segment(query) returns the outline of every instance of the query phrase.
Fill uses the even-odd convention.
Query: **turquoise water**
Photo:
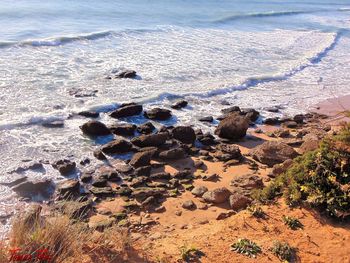
[[[268,106],[277,106],[282,109],[279,115],[305,112],[316,103],[327,98],[350,93],[350,37],[350,1],[333,0],[314,1],[288,0],[279,1],[225,0],[220,1],[140,0],[129,1],[51,0],[44,1],[22,0],[2,0],[0,7],[0,168],[1,176],[8,176],[6,172],[19,165],[23,159],[50,160],[70,156],[75,160],[91,156],[91,151],[97,147],[96,143],[81,135],[79,127],[86,119],[71,117],[77,111],[93,109],[102,112],[101,120],[107,123],[114,122],[104,112],[125,101],[138,101],[146,103],[145,107],[167,105],[177,98],[186,98],[192,106],[176,113],[177,117],[171,123],[196,124],[209,131],[213,127],[196,122],[199,116],[219,115],[223,100],[234,105],[257,108],[265,117],[271,114],[263,110]],[[135,69],[140,77],[135,80],[108,80],[104,78],[112,71],[125,68]],[[0,211],[12,208],[15,198],[8,188],[0,186]],[[63,120],[65,127],[58,129],[48,129],[40,125],[54,120]],[[29,176],[48,176],[56,180],[63,179],[48,166],[44,173]],[[70,94],[78,89],[85,93],[97,91],[94,97],[75,97]],[[143,118],[134,120],[143,123]]]

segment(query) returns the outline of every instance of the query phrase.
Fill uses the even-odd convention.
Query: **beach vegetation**
[[[240,254],[243,254],[249,257],[254,258],[262,251],[259,245],[258,245],[254,242],[246,238],[241,238],[243,239],[238,239],[237,242],[233,243],[231,246],[231,250],[236,252]]]
[[[288,243],[279,241],[274,241],[272,246],[271,249],[272,253],[282,261],[280,262],[293,262],[294,258],[295,260],[296,253],[296,249],[290,246]]]

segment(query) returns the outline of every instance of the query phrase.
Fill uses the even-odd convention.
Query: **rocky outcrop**
[[[107,127],[106,125],[98,121],[92,120],[86,123],[81,126],[80,127],[83,133],[89,136],[100,136],[109,135],[111,132]]]
[[[235,140],[243,138],[246,134],[246,132],[249,126],[249,121],[244,117],[236,113],[233,113],[221,121],[215,131],[215,134],[222,138]]]
[[[174,139],[178,140],[183,143],[188,144],[192,144],[194,143],[196,139],[196,135],[192,127],[188,126],[178,126],[173,129],[172,132],[171,132]]]
[[[123,104],[117,109],[110,114],[111,117],[116,118],[123,118],[138,115],[143,111],[143,106],[135,103],[129,103],[127,104]]]
[[[150,110],[144,112],[144,116],[149,119],[156,120],[165,120],[169,119],[172,115],[170,110],[159,108],[154,108]]]
[[[298,156],[298,153],[290,146],[282,142],[274,141],[268,141],[254,148],[250,151],[250,155],[256,160],[263,164],[265,164],[271,167],[276,164],[284,162],[284,161],[289,159],[293,159]]]

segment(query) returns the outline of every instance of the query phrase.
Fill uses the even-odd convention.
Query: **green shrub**
[[[295,230],[296,230],[300,228],[303,228],[303,226],[301,222],[296,218],[287,216],[283,216],[282,218],[286,226],[287,225],[290,229]]]
[[[344,142],[348,137],[350,143],[350,128],[348,129],[343,129],[336,137],[324,139],[317,150],[305,154],[295,159],[292,166],[284,173],[279,176],[265,188],[255,193],[254,197],[258,200],[264,203],[272,200],[276,197],[283,194],[288,205],[294,206],[303,203],[316,207],[334,217],[344,217],[350,215],[350,153],[349,151],[350,145]]]
[[[261,248],[254,242],[248,239],[244,238],[242,239],[237,239],[239,240],[235,243],[231,245],[231,250],[244,255],[255,258],[257,254],[261,253]]]
[[[191,246],[184,245],[180,247],[180,255],[182,260],[186,262],[193,260],[200,257],[205,253],[202,252],[198,249],[192,246]]]
[[[257,218],[264,218],[266,215],[264,211],[262,210],[261,206],[255,204],[250,206],[246,209],[249,211],[251,215]]]
[[[295,257],[295,255],[296,253],[294,248],[293,248],[287,243],[286,242],[274,241],[273,245],[271,249],[271,250],[275,256],[276,255],[282,262],[288,261],[286,262],[291,262]]]

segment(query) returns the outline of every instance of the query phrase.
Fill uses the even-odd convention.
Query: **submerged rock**
[[[136,128],[136,125],[130,124],[117,124],[109,127],[109,128],[111,131],[113,133],[117,135],[126,136],[133,136],[135,132]]]
[[[76,163],[66,159],[62,159],[64,160],[59,160],[55,162],[52,164],[53,168],[57,169],[62,175],[66,175],[73,172],[76,168]]]
[[[145,110],[144,116],[149,119],[160,120],[165,120],[169,119],[172,115],[170,110],[159,108],[153,108],[153,109],[146,111]]]
[[[110,114],[111,117],[116,118],[123,118],[138,115],[143,111],[143,109],[142,105],[134,103],[130,103],[128,104],[124,104],[120,106],[121,107],[117,109]]]
[[[188,102],[184,100],[181,100],[177,102],[172,105],[171,104],[171,108],[176,109],[180,109],[186,107],[188,104]]]

